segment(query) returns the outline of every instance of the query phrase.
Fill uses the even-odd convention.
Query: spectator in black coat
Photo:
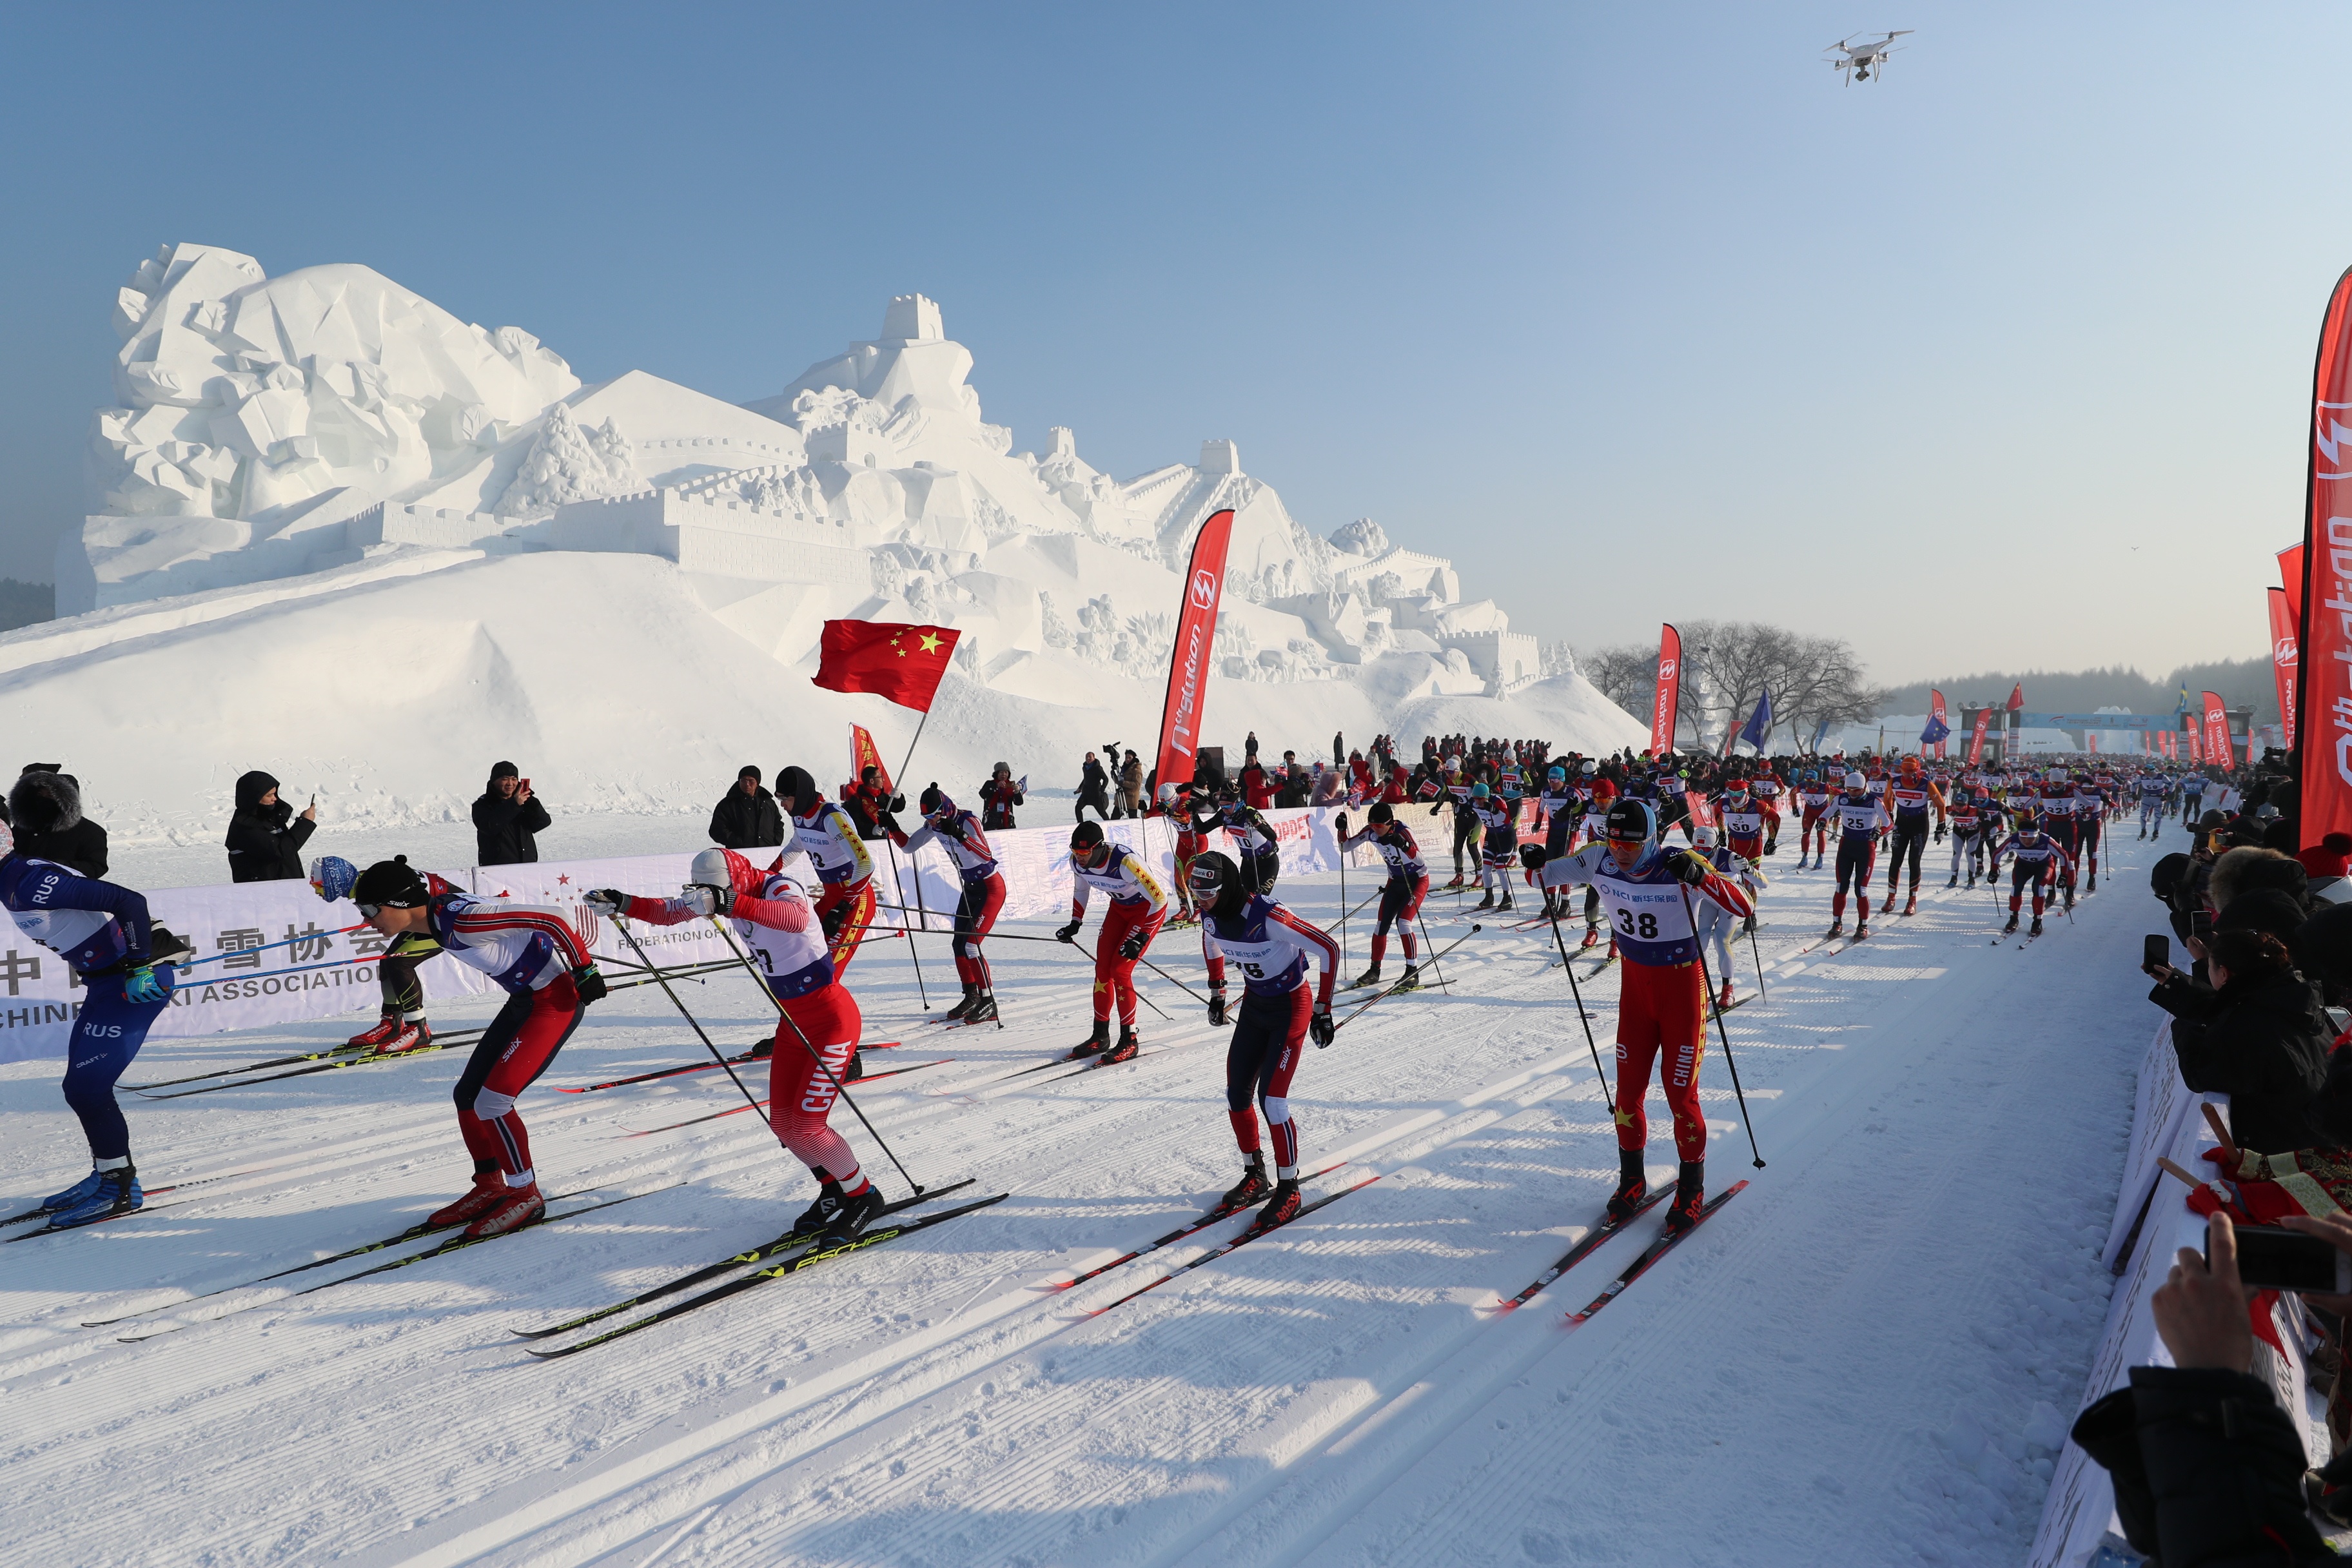
[[[2242,897],[2217,926],[2208,948],[2208,971],[2215,984],[2210,991],[2168,970],[2149,998],[2173,1015],[2171,1036],[2183,1082],[2193,1091],[2229,1093],[2232,1132],[2242,1146],[2268,1153],[2311,1146],[2316,1140],[2310,1115],[2329,1076],[2328,1051],[2334,1032],[2320,1006],[2316,990],[2296,971],[2284,940],[2249,923],[2245,906],[2284,896],[2267,892]]]
[[[64,797],[59,798],[61,820],[69,819],[69,825],[41,831],[21,823],[15,827],[15,845],[20,854],[67,867],[89,879],[104,879],[109,867],[108,834],[102,826],[82,816],[78,778],[62,773],[57,763],[26,764],[19,776],[47,773],[68,787],[71,810],[63,810]]]
[[[534,835],[551,826],[551,819],[513,763],[502,761],[494,765],[485,793],[472,805],[471,813],[477,833],[478,866],[536,862],[539,858]]]
[[[289,804],[279,799],[278,779],[257,769],[239,776],[235,786],[236,807],[225,840],[233,880],[238,883],[305,878],[300,850],[316,828],[316,805],[311,805],[297,818]]]
[[[990,780],[981,785],[978,792],[982,804],[982,827],[984,831],[1015,828],[1014,808],[1025,804],[1025,795],[1018,786],[1008,763],[999,761],[994,764]]]
[[[1108,796],[1108,774],[1094,752],[1088,751],[1085,756],[1075,813],[1076,820],[1085,820],[1087,808],[1092,806],[1098,819],[1107,819],[1110,814]]]
[[[721,847],[736,850],[781,846],[784,841],[782,814],[772,794],[763,787],[761,771],[755,765],[745,765],[740,770],[737,784],[714,808],[708,836]]]

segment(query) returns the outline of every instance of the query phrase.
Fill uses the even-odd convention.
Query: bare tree
[[[1655,642],[1625,644],[1587,651],[1577,656],[1582,673],[1604,696],[1633,716],[1647,718],[1654,703],[1658,647]]]

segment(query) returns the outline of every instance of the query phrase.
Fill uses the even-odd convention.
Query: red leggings
[[[1704,995],[1697,965],[1647,965],[1627,959],[1622,964],[1615,1120],[1621,1149],[1638,1150],[1646,1146],[1647,1121],[1643,1104],[1654,1060],[1673,1119],[1678,1158],[1688,1163],[1705,1158],[1707,1131],[1698,1101],[1697,1082],[1705,1050]]]
[[[1229,1118],[1242,1154],[1256,1153],[1261,1146],[1255,1099],[1265,1111],[1278,1175],[1296,1176],[1298,1161],[1298,1133],[1287,1102],[1288,1089],[1307,1035],[1315,992],[1312,983],[1303,982],[1288,994],[1271,997],[1245,993],[1229,1047],[1227,1066]]]
[[[480,1037],[453,1092],[463,1138],[478,1171],[494,1164],[510,1177],[532,1170],[527,1131],[515,1108],[519,1096],[546,1068],[579,1024],[583,1011],[573,982],[566,973],[535,991],[511,995]]]
[[[863,1022],[859,1009],[845,988],[835,983],[805,995],[780,998],[784,1015],[779,1019],[771,1061],[769,1113],[772,1126],[785,1147],[822,1179],[829,1177],[853,1193],[864,1184],[856,1160],[845,1142],[829,1126],[829,1114],[837,1095],[835,1083],[856,1047]],[[823,1058],[833,1078],[818,1071],[810,1047]]]
[[[1122,958],[1118,949],[1132,932],[1141,931],[1146,949],[1160,930],[1165,913],[1144,902],[1112,902],[1097,936],[1093,1005],[1094,1019],[1107,1023],[1115,999],[1122,1028],[1132,1029],[1137,1018],[1137,1001],[1134,976],[1138,960]]]
[[[991,987],[990,970],[981,952],[981,941],[988,934],[1005,899],[1006,889],[1002,874],[992,874],[983,882],[965,881],[954,922],[955,937],[952,945],[958,976],[961,983],[985,990]]]

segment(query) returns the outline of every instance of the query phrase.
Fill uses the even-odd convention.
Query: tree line
[[[1885,691],[1871,685],[1851,645],[1841,638],[1801,633],[1760,622],[1692,621],[1676,623],[1682,639],[1683,667],[1676,746],[1719,752],[1725,733],[1746,723],[1762,692],[1769,689],[1774,724],[1764,749],[1798,751],[1809,745],[1820,726],[1858,722],[1885,711]],[[1582,673],[1605,695],[1636,717],[1648,717],[1654,700],[1658,646],[1654,640],[1599,648],[1579,655]]]

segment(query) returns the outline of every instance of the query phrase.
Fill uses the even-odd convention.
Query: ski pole
[[[1334,1032],[1344,1026],[1377,1003],[1396,991],[1395,984],[1382,986],[1373,996],[1334,1025]],[[1432,956],[1433,966],[1437,959],[1446,952],[1450,952],[1483,928],[1475,922],[1469,931],[1451,942],[1440,952],[1433,952]]]
[[[1161,1009],[1147,994],[1138,988],[1135,994],[1164,1020],[1173,1022],[1172,1018]],[[1087,958],[1090,963],[1097,962],[1095,955],[1073,938],[1067,944]],[[1137,963],[1144,963],[1139,954]]]
[[[1437,985],[1450,994],[1450,984],[1444,978],[1436,962],[1439,950],[1427,932],[1425,921],[1420,921],[1416,913],[1416,921],[1421,925],[1422,942],[1430,952],[1430,965]]]
[[[849,1094],[842,1082],[809,1041],[743,950],[736,942],[732,934],[715,914],[709,917],[712,923],[743,968],[752,976],[812,1060],[834,1089],[838,1098],[846,1104],[919,1198],[927,1190],[916,1182]],[[734,1076],[730,1066],[730,1076]]]
[[[670,986],[666,973],[654,964],[632,933],[625,916],[615,915],[612,921],[613,926],[635,952],[706,1047],[727,1073],[752,1109],[758,1110],[759,1103],[727,1060]]]
[[[1581,1001],[1580,989],[1576,981],[1557,916],[1549,921],[1568,977],[1596,1070],[1596,1082],[1604,1102],[1610,1100],[1607,1074],[1598,1055],[1597,1045],[1590,1026],[1590,1017]]]
[[[1759,1000],[1769,1004],[1760,958],[1760,946],[1755,927],[1751,924],[1748,931],[1751,940],[1751,952],[1755,960],[1759,979]]]
[[[1339,894],[1342,909],[1339,920],[1339,963],[1342,970],[1346,967],[1348,910],[1345,886],[1345,875],[1349,854],[1343,837],[1339,845]]]
[[[920,1005],[928,1012],[928,998],[921,973],[917,945],[910,935],[907,939],[918,984]],[[899,873],[894,847],[887,837],[883,839],[889,853],[893,872],[894,888],[899,885]]]
[[[189,969],[200,964],[222,962],[226,959],[309,942],[316,942],[333,935],[345,934],[369,928],[364,921],[356,925],[310,933],[253,947],[227,950],[207,958],[193,959],[171,966],[179,969]]]
[[[1703,943],[1697,939],[1696,922],[1691,907],[1688,885],[1678,880],[1678,887],[1685,910],[1686,921],[1692,931],[1695,951],[1708,1004],[1713,1013],[1727,1065],[1732,1076],[1744,1125],[1750,1139],[1755,1168],[1762,1169],[1765,1165],[1756,1142],[1736,1066],[1728,1043],[1727,1033],[1719,1007],[1715,1006],[1711,981],[1706,965]]]

